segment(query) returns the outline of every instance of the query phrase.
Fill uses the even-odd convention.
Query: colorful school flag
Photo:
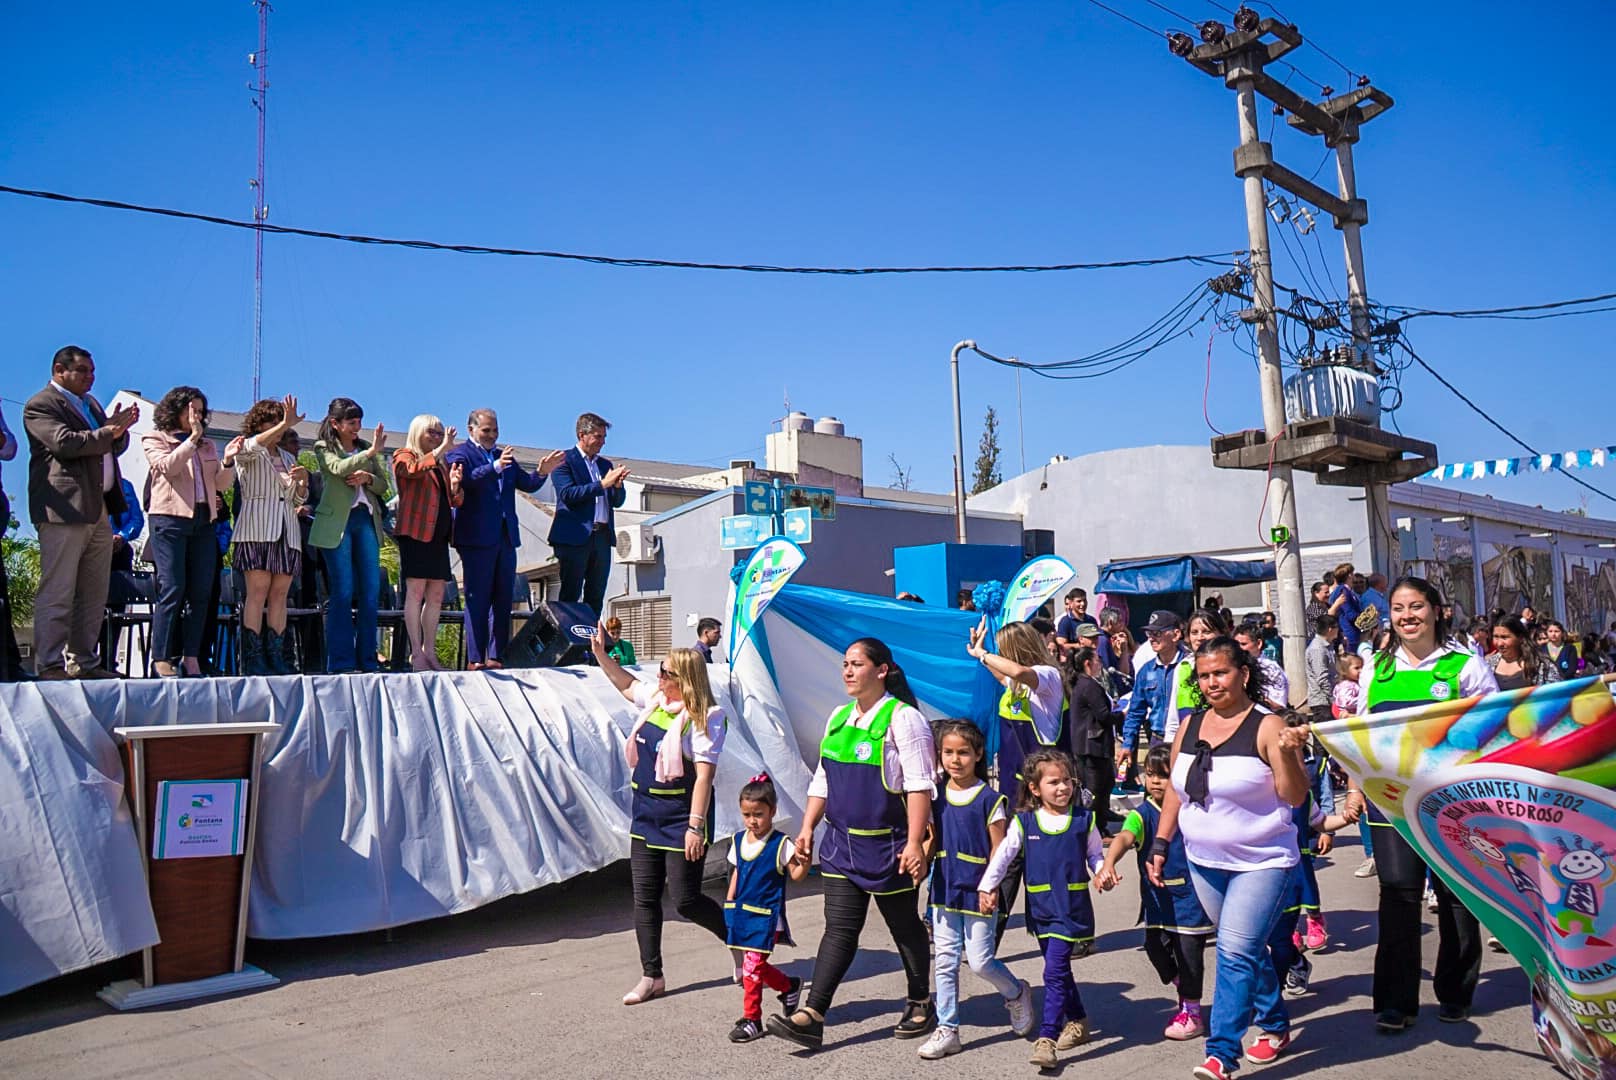
[[[1616,714],[1609,676],[1580,679],[1316,724],[1313,730],[1386,817],[1526,971],[1531,981],[1533,1020],[1540,1045],[1562,1070],[1578,1080],[1616,1080]]]
[[[1006,589],[999,625],[1027,620],[1048,600],[1055,596],[1057,592],[1076,577],[1076,572],[1069,562],[1058,556],[1046,555],[1036,557],[1025,564],[1012,578]]]
[[[731,642],[728,654],[731,663],[751,633],[763,612],[807,558],[803,549],[791,540],[776,535],[756,548],[742,570],[736,584],[735,614],[731,626]]]

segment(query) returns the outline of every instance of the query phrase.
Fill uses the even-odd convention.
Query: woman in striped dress
[[[286,432],[304,419],[293,395],[278,401],[267,399],[256,402],[243,419],[242,434],[232,443],[241,493],[236,509],[231,566],[245,576],[245,594],[241,618],[242,674],[289,674],[283,641],[290,584],[301,573],[301,537],[296,513],[307,494],[308,471],[278,446]]]

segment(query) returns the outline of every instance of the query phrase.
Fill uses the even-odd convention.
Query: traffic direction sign
[[[783,535],[799,544],[811,543],[813,514],[808,507],[785,509],[783,516]]]
[[[720,545],[723,550],[747,549],[759,546],[772,532],[772,517],[767,514],[743,514],[720,518]]]
[[[770,483],[761,481],[749,481],[743,485],[743,502],[745,511],[749,514],[769,514],[773,511],[774,489]]]
[[[811,510],[814,518],[825,520],[836,520],[836,493],[834,488],[791,484],[783,487],[784,509],[807,508]]]

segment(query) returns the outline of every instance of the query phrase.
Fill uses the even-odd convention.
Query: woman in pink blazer
[[[152,627],[153,669],[162,677],[175,677],[177,661],[186,676],[200,676],[199,656],[219,554],[213,523],[216,494],[234,482],[233,462],[240,440],[233,441],[222,455],[205,433],[209,414],[207,398],[196,387],[182,386],[169,390],[153,410],[154,431],[141,437],[149,468],[146,501],[148,520],[147,558],[155,565],[156,596]]]

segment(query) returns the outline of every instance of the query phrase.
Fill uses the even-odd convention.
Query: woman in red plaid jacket
[[[455,443],[455,428],[446,428],[437,416],[424,414],[416,416],[409,427],[405,446],[393,452],[392,465],[398,497],[394,535],[400,554],[400,576],[404,582],[404,620],[411,648],[411,670],[444,670],[436,655],[437,630],[445,583],[451,578],[449,551],[453,508],[461,505],[461,465],[446,466],[442,458]]]

